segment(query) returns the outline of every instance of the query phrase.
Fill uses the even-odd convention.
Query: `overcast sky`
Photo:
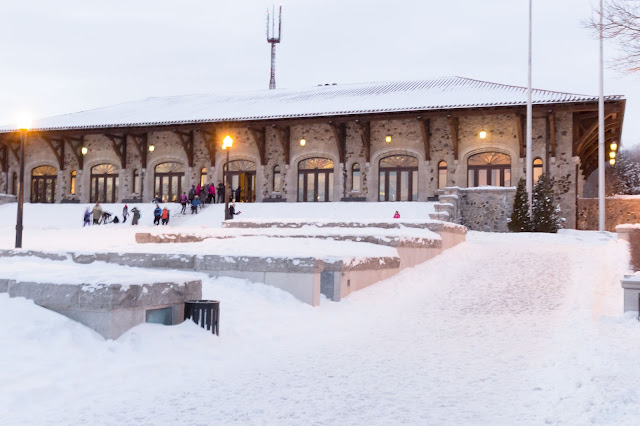
[[[0,68],[0,124],[13,123],[18,112],[29,111],[34,118],[55,115],[153,96],[214,92],[221,90],[251,90],[268,88],[270,52],[265,36],[265,10],[272,3],[264,0],[90,0],[0,0],[0,45],[2,61]],[[277,87],[298,88],[324,83],[348,83],[387,80],[425,79],[454,75],[522,86],[527,85],[527,25],[528,0],[386,0],[284,0],[282,42],[277,49]],[[533,85],[537,88],[598,95],[598,43],[580,22],[591,14],[593,0],[534,0],[534,60]],[[625,95],[628,99],[622,141],[627,147],[640,142],[640,76],[623,76],[609,69],[605,70],[605,93]],[[608,58],[613,55],[613,45],[606,44]]]

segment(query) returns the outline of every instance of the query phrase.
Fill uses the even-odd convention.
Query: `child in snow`
[[[83,227],[91,224],[91,212],[89,208],[87,207],[85,212],[84,213],[84,218]]]
[[[198,208],[200,204],[200,201],[198,196],[196,195],[191,204],[191,213],[194,214],[194,213],[197,214]]]
[[[159,206],[159,205],[156,204],[156,208],[155,208],[153,213],[154,215],[154,225],[159,225],[160,223],[162,211]]]
[[[230,219],[233,219],[234,216],[237,215],[241,214],[241,211],[236,212],[235,209],[235,203],[233,203],[229,208],[229,215]]]
[[[393,217],[395,219],[399,219],[400,217],[400,215],[398,211],[396,211]]]
[[[162,220],[162,225],[167,225],[169,221],[169,211],[165,206],[164,209],[163,208],[161,218]]]

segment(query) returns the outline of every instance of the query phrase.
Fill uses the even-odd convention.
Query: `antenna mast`
[[[268,8],[267,11],[267,22],[266,24],[267,40],[271,45],[271,63],[270,78],[269,89],[276,89],[275,72],[276,48],[276,44],[280,43],[281,38],[282,6],[281,4],[279,8],[278,25],[278,33],[276,38],[275,29],[275,7],[274,5],[272,15],[271,17]]]

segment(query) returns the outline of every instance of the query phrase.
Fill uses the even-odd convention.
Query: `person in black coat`
[[[224,203],[225,201],[225,188],[224,186],[220,181],[217,188],[217,194],[218,202],[220,203]]]

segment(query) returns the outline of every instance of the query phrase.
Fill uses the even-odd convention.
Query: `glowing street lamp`
[[[228,134],[223,140],[222,149],[226,151],[226,168],[225,191],[225,220],[231,219],[229,212],[230,185],[229,159],[229,154],[230,150],[233,145],[233,140]]]
[[[611,158],[609,161],[609,164],[612,166],[614,166],[616,162],[615,158]]]
[[[16,229],[15,248],[22,248],[23,217],[24,191],[24,149],[27,132],[31,129],[31,118],[27,115],[21,115],[18,120],[17,124],[20,134],[20,156],[18,192],[18,201],[17,212]]]
[[[618,147],[617,143],[616,142],[612,142],[610,145],[610,149],[613,151],[616,151]]]
[[[611,159],[615,159],[616,155],[616,152],[614,151],[610,151],[609,156]]]

